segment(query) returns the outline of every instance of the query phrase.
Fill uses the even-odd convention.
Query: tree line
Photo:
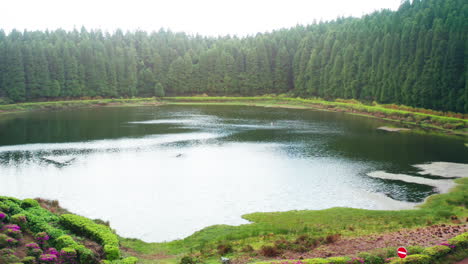
[[[57,98],[154,96],[207,94],[212,95],[238,95],[245,96],[288,93],[294,96],[355,99],[408,105],[447,111],[468,112],[468,47],[467,43],[468,27],[468,3],[464,0],[405,0],[396,11],[384,10],[357,18],[341,18],[328,22],[323,22],[244,37],[228,36],[213,38],[161,30],[149,33],[143,31],[125,32],[118,30],[112,33],[86,29],[43,31],[12,31],[7,34],[0,30],[0,102],[16,102]]]

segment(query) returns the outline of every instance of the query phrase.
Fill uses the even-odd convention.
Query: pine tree
[[[4,73],[3,83],[3,87],[5,87],[7,97],[16,102],[25,100],[26,96],[25,85],[24,68],[21,50],[19,46],[14,43],[7,43],[6,48],[6,63],[7,67]]]

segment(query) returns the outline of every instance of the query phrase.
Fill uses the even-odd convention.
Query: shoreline
[[[461,136],[468,136],[468,120],[464,114],[444,113],[425,109],[409,108],[405,106],[385,105],[374,104],[372,105],[367,105],[354,100],[343,100],[327,101],[320,99],[310,99],[279,97],[272,97],[174,97],[152,98],[111,99],[76,100],[41,102],[34,102],[5,105],[0,105],[0,118],[4,114],[25,112],[100,107],[124,107],[147,106],[178,105],[225,105],[248,106],[312,110],[332,112],[340,112],[348,114],[392,122],[393,124],[398,123],[398,127],[403,127],[404,132],[434,132],[438,134]],[[390,128],[390,130],[401,130],[401,128]],[[410,130],[408,127],[415,128]]]

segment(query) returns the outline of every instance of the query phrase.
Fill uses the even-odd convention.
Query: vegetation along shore
[[[338,99],[331,101],[315,98],[308,99],[302,98],[294,98],[283,96],[237,97],[220,97],[194,96],[192,97],[133,98],[131,99],[89,99],[40,102],[20,103],[14,104],[0,105],[0,113],[6,113],[30,111],[45,110],[56,110],[83,107],[122,106],[155,106],[171,104],[198,104],[237,105],[310,109],[348,113],[391,121],[393,126],[417,127],[449,134],[464,135],[468,135],[468,122],[466,114],[438,111],[391,104],[379,104],[375,102],[366,104],[355,100],[346,100]],[[402,129],[394,129],[398,131]]]

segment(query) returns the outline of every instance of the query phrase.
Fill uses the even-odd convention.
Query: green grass
[[[133,98],[131,99],[104,99],[82,100],[57,101],[45,102],[33,102],[23,103],[4,105],[0,105],[0,112],[21,112],[26,111],[49,110],[56,110],[72,108],[86,107],[101,106],[124,105],[134,106],[135,105],[141,105],[153,103],[158,103],[158,100],[155,98]]]

